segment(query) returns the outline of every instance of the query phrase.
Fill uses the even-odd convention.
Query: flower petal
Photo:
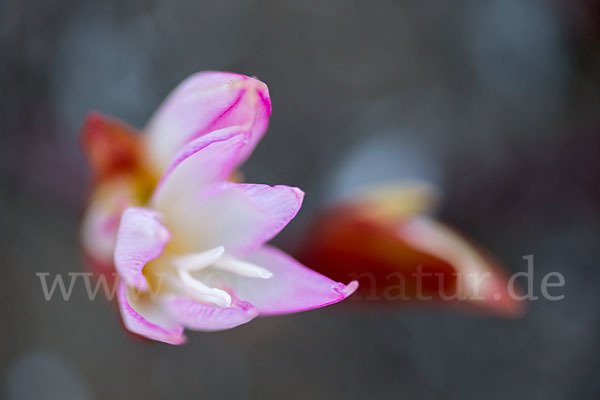
[[[119,224],[123,211],[138,204],[136,197],[134,182],[128,177],[103,181],[96,187],[92,193],[81,224],[81,243],[86,254],[95,262],[112,267],[115,244]]]
[[[343,208],[348,209],[364,218],[372,220],[392,220],[397,221],[416,214],[422,214],[428,212],[432,212],[439,200],[440,196],[439,190],[434,186],[426,182],[416,180],[394,183],[389,183],[374,185],[357,189],[354,195],[343,200],[333,207],[338,210]]]
[[[228,253],[239,255],[261,246],[282,230],[296,214],[301,206],[304,193],[300,189],[283,185],[273,186],[254,184],[240,184],[225,182],[210,187],[196,196],[173,205],[164,211],[166,222],[173,232],[173,244],[182,252],[200,252],[222,245]]]
[[[524,306],[510,296],[506,279],[501,269],[496,262],[456,232],[442,224],[425,216],[419,216],[409,220],[398,229],[397,233],[400,238],[419,251],[435,256],[453,266],[462,279],[460,290],[465,298],[471,299],[473,303],[488,310],[511,316],[517,316],[523,314]]]
[[[512,299],[508,292],[507,278],[502,266],[480,248],[449,227],[422,213],[428,210],[428,206],[421,208],[419,204],[431,204],[431,190],[418,190],[400,190],[395,196],[393,191],[376,189],[334,205],[319,214],[303,235],[297,248],[299,259],[316,270],[338,280],[351,277],[359,280],[361,284],[358,295],[366,301],[392,304],[409,303],[409,300],[454,306],[458,304],[468,309],[478,307],[483,311],[497,313],[508,316],[517,316],[523,311],[522,303]],[[400,188],[404,185],[393,185]]]
[[[248,134],[236,126],[215,131],[191,141],[181,148],[165,172],[158,184],[153,195],[152,202],[156,208],[165,210],[169,205],[174,206],[182,199],[186,199],[196,194],[209,184],[224,180],[230,176],[237,165],[240,153],[247,142]]]
[[[166,311],[161,308],[160,303],[153,301],[149,298],[129,289],[125,283],[120,282],[117,292],[117,296],[122,319],[126,328],[133,333],[155,340],[176,345],[185,343],[186,339],[183,333],[183,327],[175,322]]]
[[[119,120],[105,116],[97,112],[92,112],[87,115],[80,138],[82,148],[96,179],[103,179],[133,170],[141,165],[141,159],[142,147],[140,138],[134,130]]]
[[[151,119],[146,130],[151,158],[160,170],[166,168],[171,158],[182,145],[204,134],[219,129],[234,126],[238,126],[251,133],[252,137],[238,162],[243,162],[267,129],[268,119],[271,112],[271,105],[267,86],[259,80],[242,75],[224,72],[209,72],[196,73],[185,80],[173,90]]]
[[[177,296],[170,296],[163,301],[165,308],[176,321],[189,329],[204,331],[214,331],[228,329],[235,327],[248,322],[254,318],[259,314],[258,310],[249,303],[240,301],[234,299],[231,307],[220,307],[199,302],[187,297]]]
[[[358,286],[357,282],[353,281],[346,285],[334,281],[304,266],[282,251],[270,246],[264,246],[246,256],[245,260],[268,269],[274,275],[269,279],[259,279],[247,278],[225,272],[208,274],[203,278],[210,284],[226,286],[239,298],[250,303],[259,310],[261,315],[269,315],[291,313],[322,307],[343,300],[352,294]]]
[[[160,213],[144,208],[129,208],[122,215],[117,235],[114,257],[115,266],[122,279],[129,285],[133,286],[139,290],[147,290],[149,286],[147,281],[142,272],[143,268],[147,263],[161,255],[166,244],[170,239],[170,233],[159,221]]]

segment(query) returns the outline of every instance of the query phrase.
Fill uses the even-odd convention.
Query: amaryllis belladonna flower
[[[346,285],[335,282],[309,269],[281,251],[265,244],[286,226],[299,210],[304,193],[296,187],[238,183],[234,180],[236,168],[247,159],[267,128],[271,107],[268,90],[265,84],[253,78],[230,73],[204,72],[192,76],[178,86],[154,115],[141,135],[118,121],[95,114],[88,116],[82,135],[82,144],[95,176],[95,184],[82,226],[82,243],[89,258],[95,265],[114,266],[120,277],[117,293],[121,315],[127,329],[145,337],[173,344],[185,342],[184,329],[211,331],[231,328],[247,322],[259,315],[285,314],[320,307],[343,300],[357,288],[356,281]]]
[[[355,299],[365,300],[354,304],[374,304],[383,305],[414,304],[459,305],[488,312],[511,316],[519,315],[523,310],[523,304],[512,298],[506,277],[500,264],[482,250],[478,248],[452,229],[437,221],[428,215],[437,198],[437,191],[425,183],[412,182],[390,184],[364,189],[352,197],[332,205],[318,214],[311,225],[306,231],[298,252],[298,258],[315,269],[335,279],[356,279],[361,283]]]

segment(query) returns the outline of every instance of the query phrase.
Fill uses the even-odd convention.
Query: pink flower
[[[120,277],[117,296],[124,324],[130,331],[148,338],[178,345],[185,341],[184,328],[206,331],[228,329],[247,322],[259,315],[286,314],[320,307],[343,300],[357,289],[357,281],[346,285],[335,282],[309,269],[278,249],[265,244],[285,227],[300,209],[304,193],[296,187],[238,183],[230,180],[238,166],[247,159],[267,128],[271,107],[267,86],[256,79],[231,73],[203,72],[192,76],[178,86],[153,116],[140,139],[131,136],[124,125],[97,115],[89,117],[82,136],[83,144],[97,179],[82,227],[82,242],[87,254],[98,264],[110,264],[111,258]]]

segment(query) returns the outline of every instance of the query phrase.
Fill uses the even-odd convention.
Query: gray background
[[[600,276],[598,272],[600,213],[600,11],[596,2],[583,0],[399,1],[318,0],[170,1],[39,1],[5,0],[0,3],[0,211],[2,265],[0,279],[0,395],[8,399],[227,398],[470,399],[597,399],[599,392]],[[77,142],[78,130],[88,109],[96,109],[141,127],[169,90],[192,72],[209,69],[228,70],[257,76],[270,86],[274,110],[269,131],[244,169],[248,182],[297,184],[307,192],[304,209],[276,242],[283,248],[293,248],[296,235],[319,207],[360,184],[399,178],[423,178],[439,184],[445,194],[438,216],[481,242],[516,272],[526,269],[525,255],[534,254],[536,289],[545,273],[557,270],[565,275],[564,301],[534,301],[525,317],[514,321],[428,308],[366,309],[351,303],[295,315],[258,319],[247,325],[217,334],[190,333],[187,346],[175,347],[136,340],[123,332],[115,308],[104,301],[88,302],[83,286],[76,287],[72,301],[44,300],[36,272],[64,273],[84,270],[78,243],[78,221],[90,181]]]

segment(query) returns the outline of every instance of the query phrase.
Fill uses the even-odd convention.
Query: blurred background
[[[398,399],[598,399],[600,392],[600,299],[598,266],[600,235],[600,6],[594,0],[385,1],[332,0],[152,1],[39,1],[5,0],[0,3],[0,211],[2,270],[0,281],[0,395],[7,399],[225,398],[230,399],[294,398]],[[140,128],[171,89],[192,72],[210,69],[255,75],[269,85],[274,108],[269,131],[243,170],[249,182],[296,185],[307,193],[303,210],[276,242],[287,249],[317,209],[361,184],[401,178],[424,179],[439,185],[444,195],[438,215],[492,251],[514,272],[526,270],[525,255],[534,254],[536,289],[545,273],[556,270],[565,276],[564,300],[531,302],[525,318],[512,320],[459,313],[441,309],[359,309],[348,303],[296,315],[260,319],[221,334],[190,333],[188,345],[177,347],[137,340],[123,331],[116,310],[104,300],[89,302],[83,286],[76,286],[71,301],[45,301],[36,272],[63,273],[85,270],[78,242],[78,225],[90,181],[78,144],[78,131],[89,109],[116,116]]]

